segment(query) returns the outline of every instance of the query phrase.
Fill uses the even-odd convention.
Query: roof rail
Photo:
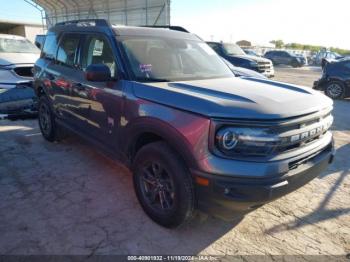
[[[108,21],[104,19],[83,19],[81,20],[75,20],[67,21],[56,23],[55,27],[56,26],[65,26],[69,25],[84,26],[94,26],[105,27],[109,27],[110,25]]]
[[[169,26],[163,25],[165,26],[159,25],[154,25],[152,26],[141,26],[143,27],[158,28],[163,28],[171,30],[183,32],[187,33],[191,33],[188,30],[180,26]]]

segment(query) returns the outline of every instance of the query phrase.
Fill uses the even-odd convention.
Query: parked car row
[[[310,60],[309,64],[312,65],[317,66],[321,66],[323,67],[325,63],[325,61],[335,61],[340,59],[344,57],[338,54],[338,53],[326,50],[324,51],[320,51],[310,58]]]
[[[213,48],[216,53],[237,67],[240,67],[252,70],[260,73],[268,77],[274,77],[274,68],[271,60],[253,55],[249,55],[245,53],[243,49],[236,44],[231,43],[215,42],[207,42],[208,45]]]

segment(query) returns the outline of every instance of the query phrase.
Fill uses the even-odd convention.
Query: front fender
[[[200,160],[206,157],[209,152],[208,149],[208,138],[210,125],[210,121],[208,118],[187,112],[139,99],[137,116],[130,119],[122,130],[122,144],[123,151],[128,155],[133,152],[138,137],[145,133],[151,133],[160,137],[174,149],[184,160],[189,168],[195,168]]]

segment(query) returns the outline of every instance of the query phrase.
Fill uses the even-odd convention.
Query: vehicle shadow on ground
[[[132,177],[129,170],[95,151],[93,147],[77,137],[71,136],[59,143],[49,143],[42,138],[36,123],[24,121],[17,122],[7,122],[5,128],[0,133],[0,161],[5,164],[0,166],[0,199],[0,206],[3,214],[0,218],[0,235],[6,237],[0,239],[0,254],[80,254],[84,255],[107,254],[197,254],[229,232],[242,221],[243,217],[237,216],[230,223],[199,212],[189,224],[174,230],[162,228],[150,220],[142,210],[136,199],[132,184]]]
[[[338,176],[329,191],[325,196],[316,209],[316,210],[311,213],[301,217],[296,217],[295,220],[285,223],[277,225],[265,231],[265,233],[270,234],[278,233],[278,232],[296,229],[304,226],[336,218],[343,215],[350,213],[350,208],[344,208],[328,209],[327,206],[330,202],[337,190],[342,184],[347,176],[349,176],[350,172],[350,161],[343,162],[335,157],[335,162],[329,168],[329,170],[323,173],[319,177],[319,179],[323,179],[329,176]],[[337,155],[347,156],[350,155],[350,144],[346,144],[337,150]],[[341,172],[338,174],[333,174],[336,172]]]
[[[146,215],[137,201],[132,186],[126,189],[128,196],[124,203],[120,204],[122,206],[128,205],[128,201],[136,208],[140,216],[134,220],[133,214],[127,212],[119,216],[127,216],[121,219],[128,221],[128,228],[137,228],[140,233],[139,237],[135,237],[133,231],[128,232],[129,241],[133,242],[131,238],[135,238],[135,241],[139,247],[138,250],[129,250],[128,252],[139,254],[147,254],[151,255],[155,253],[170,254],[188,254],[193,255],[199,253],[214,243],[226,234],[231,231],[243,221],[244,215],[235,214],[230,221],[224,220],[202,212],[198,210],[195,211],[193,219],[184,225],[174,229],[167,229],[160,226],[154,222]],[[75,144],[78,146],[83,145],[93,150],[90,145],[80,138],[73,135],[66,143]],[[129,180],[128,185],[132,184],[132,172],[122,164],[112,161],[119,168],[124,170]],[[102,153],[104,152],[97,152],[109,163],[111,160]],[[105,254],[103,246],[101,250],[96,249],[95,254]],[[111,227],[106,224],[102,227],[106,228]],[[97,214],[90,214],[87,216],[97,216]],[[116,215],[115,220],[117,221],[120,219]],[[105,164],[101,161],[101,166]],[[118,178],[119,174],[114,174]],[[113,209],[112,204],[109,208]],[[143,236],[142,240],[139,239]],[[116,184],[116,188],[119,186]],[[161,241],[158,239],[164,239]]]

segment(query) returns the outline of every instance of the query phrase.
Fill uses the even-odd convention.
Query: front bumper
[[[295,167],[288,172],[282,175],[270,176],[266,178],[233,177],[216,175],[195,171],[193,171],[195,177],[201,177],[209,180],[208,186],[196,184],[196,194],[198,201],[198,205],[199,209],[217,216],[227,219],[233,218],[234,214],[245,214],[265,204],[283,196],[301,187],[319,175],[333,161],[334,155],[333,140],[329,145],[314,154],[309,158],[301,162]]]
[[[275,74],[274,69],[272,69],[268,70],[264,71],[266,72],[262,72],[263,75],[269,78],[271,78],[275,76]]]
[[[0,88],[0,114],[7,115],[14,117],[20,117],[30,115],[36,115],[37,111],[37,98],[33,89],[31,83],[25,84],[15,85],[15,87],[7,89]]]
[[[322,79],[315,81],[313,85],[313,89],[323,91],[325,90],[325,87],[327,83],[327,80],[326,80],[322,78]]]

